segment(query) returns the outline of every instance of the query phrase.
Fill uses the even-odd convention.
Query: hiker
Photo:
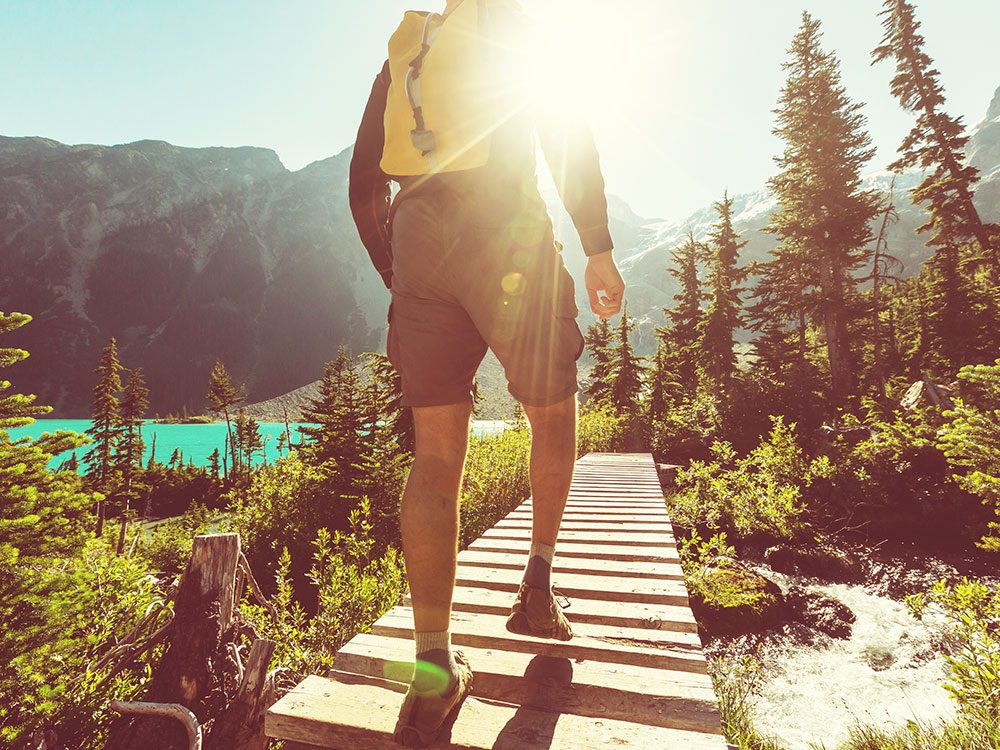
[[[588,259],[585,279],[591,310],[604,319],[620,313],[625,287],[613,258],[603,177],[592,136],[582,123],[531,92],[523,74],[523,40],[529,32],[526,17],[512,0],[449,0],[443,14],[408,12],[389,44],[389,57],[375,80],[356,141],[350,172],[350,206],[363,243],[389,292],[387,355],[401,377],[402,405],[413,409],[416,452],[401,503],[402,544],[414,614],[416,656],[414,672],[394,733],[397,744],[425,747],[446,731],[471,688],[472,670],[463,652],[452,649],[449,630],[458,543],[458,501],[469,437],[474,375],[489,347],[503,366],[511,395],[523,405],[532,431],[530,474],[533,508],[532,539],[523,578],[505,625],[511,633],[567,641],[573,633],[550,584],[552,559],[576,459],[577,363],[585,344],[577,319],[574,281],[566,267],[537,183],[534,142],[537,137]],[[392,200],[390,181],[398,182],[399,191]]]

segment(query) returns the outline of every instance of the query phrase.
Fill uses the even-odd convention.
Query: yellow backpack
[[[381,169],[390,176],[415,176],[472,169],[485,165],[490,155],[492,134],[510,114],[504,103],[506,97],[494,66],[498,60],[494,41],[488,36],[490,0],[462,0],[451,12],[444,15],[409,10],[389,42],[389,60],[391,79],[384,119],[385,139]]]

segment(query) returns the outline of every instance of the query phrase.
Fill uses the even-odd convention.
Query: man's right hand
[[[591,309],[599,318],[606,319],[618,314],[621,310],[624,298],[625,284],[613,258],[612,251],[589,256],[585,274],[585,283]]]

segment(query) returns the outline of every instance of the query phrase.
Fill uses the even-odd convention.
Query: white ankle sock
[[[415,638],[416,654],[420,655],[432,650],[438,650],[451,651],[450,630],[443,631],[414,631]]]
[[[551,567],[553,561],[555,550],[555,546],[533,541],[532,540],[529,552],[529,559],[533,556],[538,556],[544,559],[549,565]]]

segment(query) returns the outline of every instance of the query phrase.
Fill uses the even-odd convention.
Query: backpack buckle
[[[425,156],[436,149],[436,140],[433,132],[425,129],[416,129],[410,132],[412,142],[415,148]]]

